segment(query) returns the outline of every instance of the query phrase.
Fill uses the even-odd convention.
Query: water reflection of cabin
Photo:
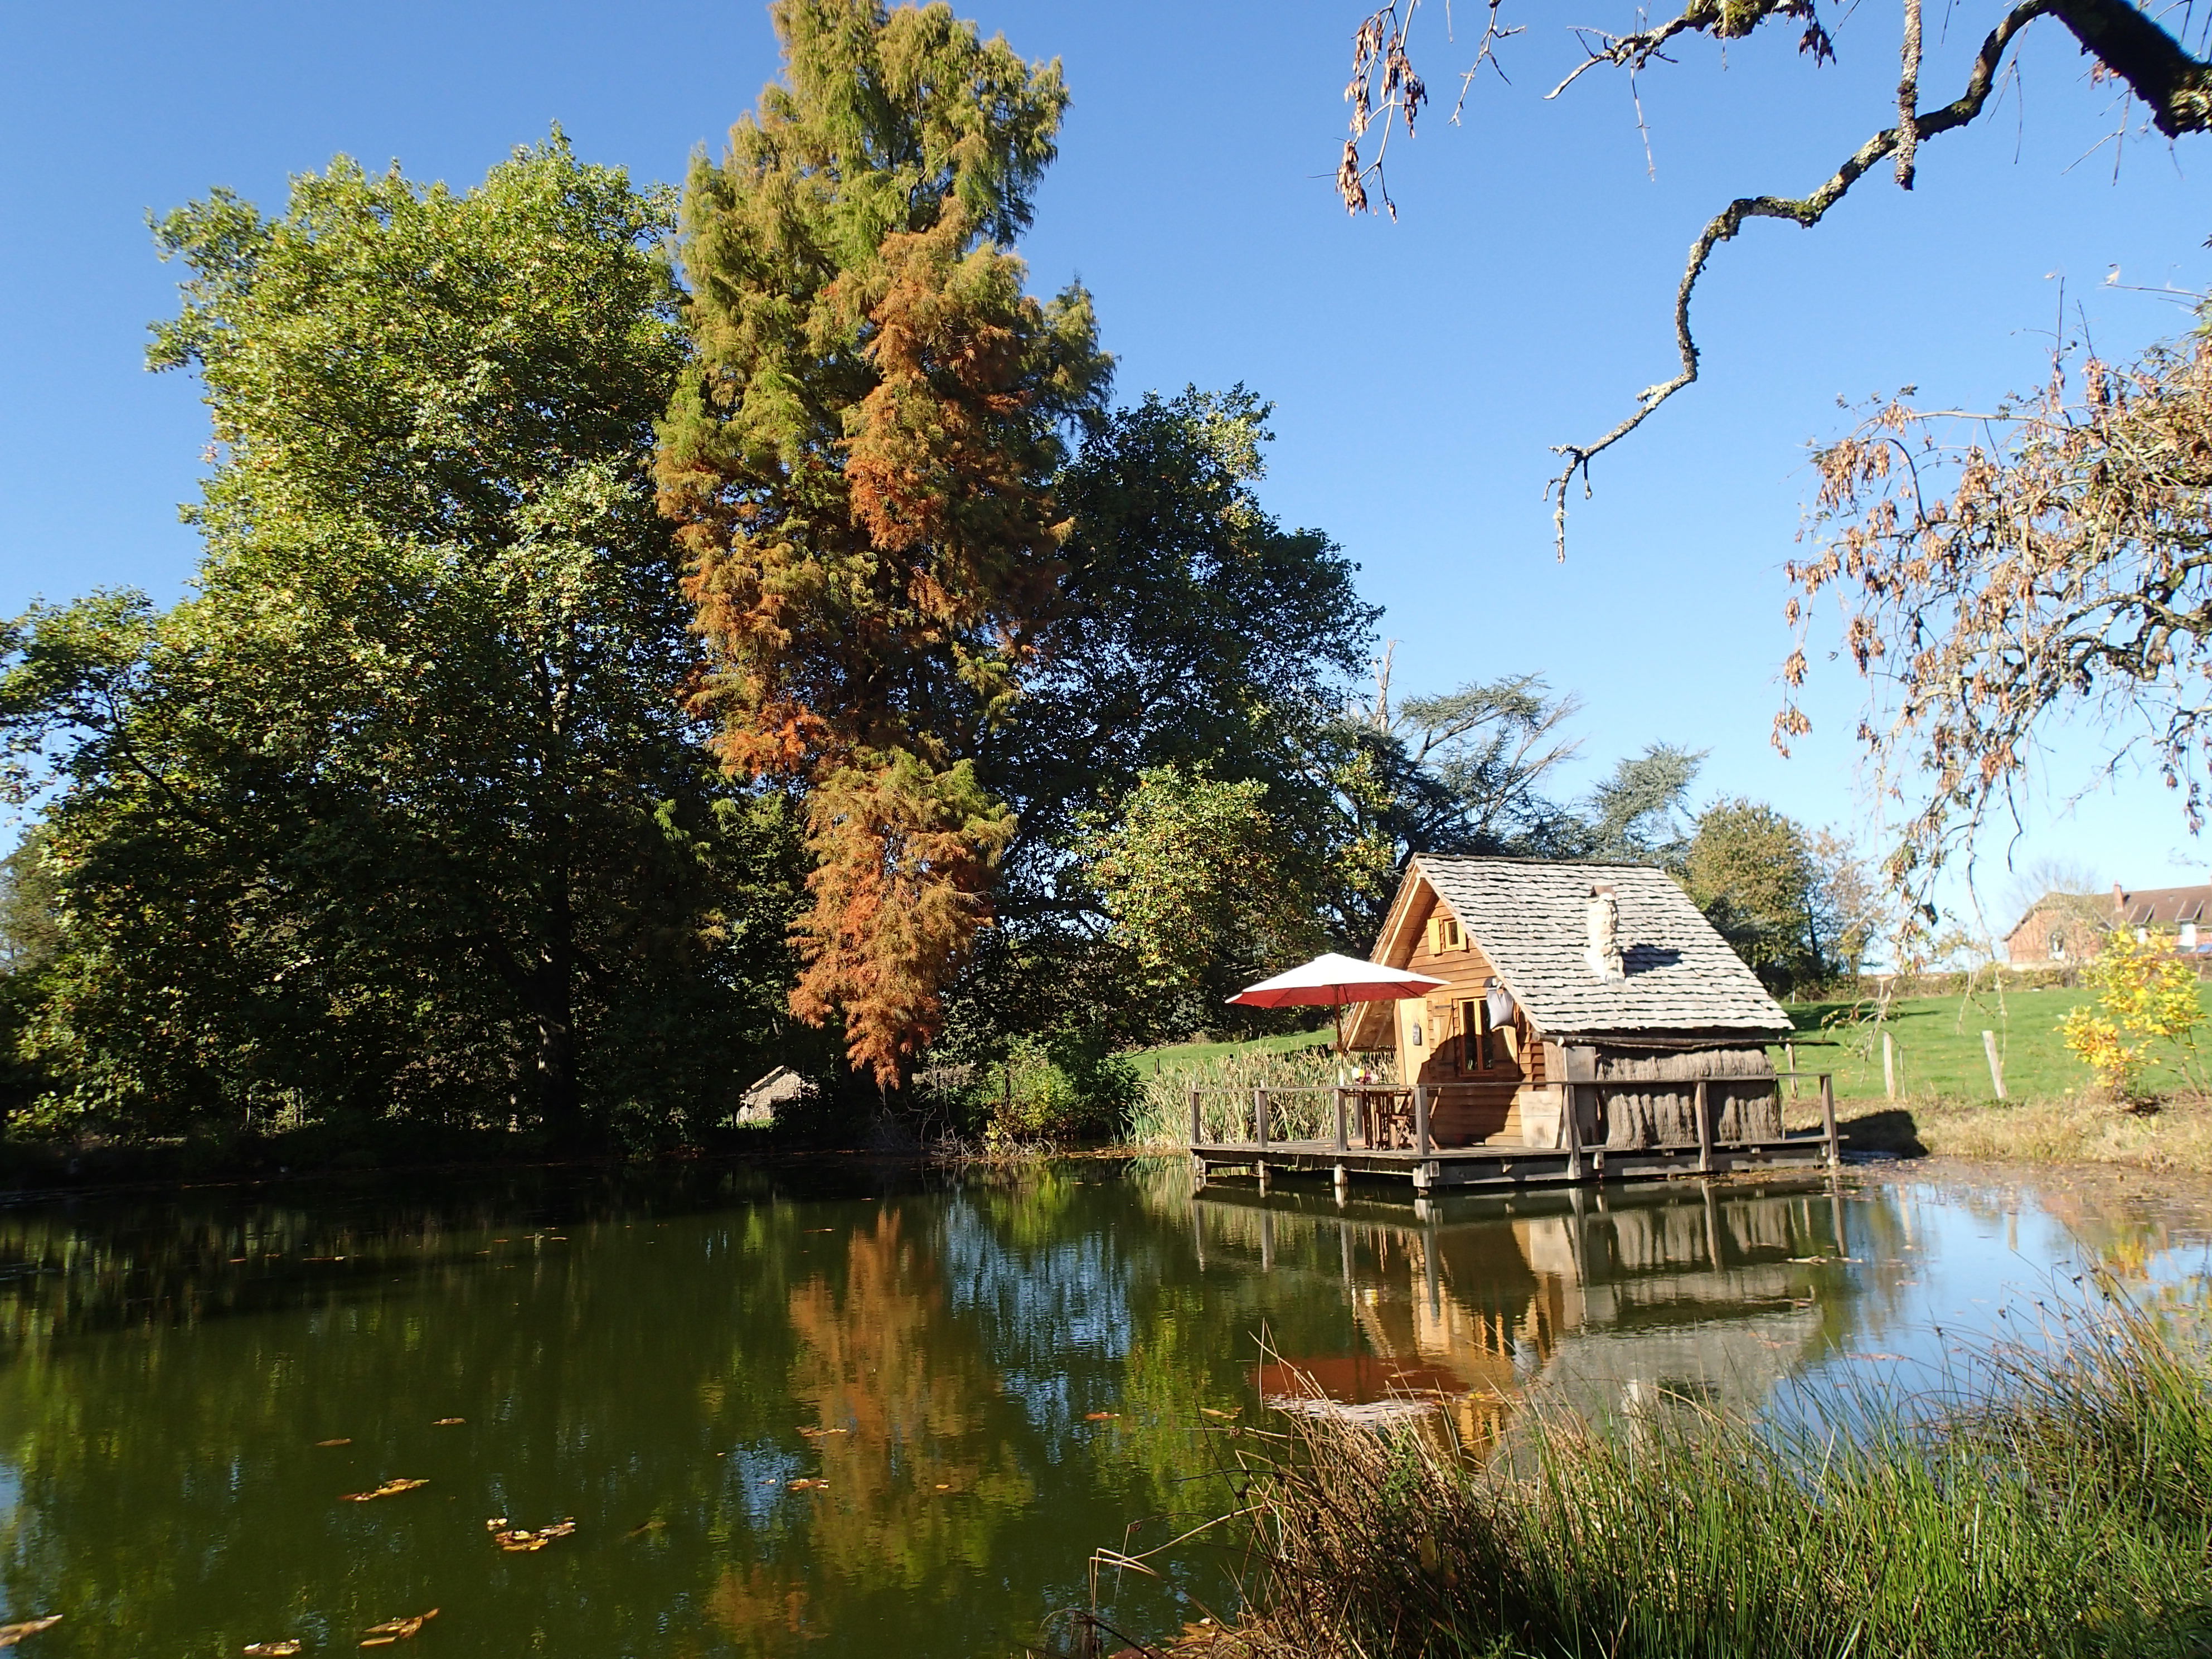
[[[1194,1099],[1194,1153],[1200,1166],[1243,1164],[1413,1176],[1415,1185],[1583,1178],[1585,1175],[1659,1173],[1833,1158],[1833,1132],[1791,1138],[1784,1130],[1779,1082],[1765,1046],[1791,1031],[1787,1016],[1671,877],[1650,867],[1493,858],[1419,856],[1412,863],[1384,923],[1372,959],[1444,981],[1424,998],[1361,1005],[1350,1024],[1350,1047],[1395,1057],[1398,1085],[1355,1090],[1334,1134],[1269,1137],[1257,1102],[1247,1139],[1206,1134],[1203,1102]]]
[[[1832,1330],[1822,1304],[1851,1293],[1836,1263],[1849,1254],[1839,1194],[1801,1176],[1796,1183],[1759,1188],[1647,1188],[1634,1199],[1607,1203],[1577,1192],[1527,1195],[1440,1224],[1407,1225],[1383,1205],[1304,1208],[1233,1188],[1214,1188],[1192,1206],[1199,1250],[1253,1258],[1278,1282],[1285,1274],[1339,1279],[1358,1335],[1358,1352],[1281,1352],[1261,1364],[1255,1380],[1262,1399],[1279,1407],[1369,1421],[1445,1408],[1462,1444],[1479,1449],[1498,1444],[1522,1397],[1541,1392],[1589,1416],[1644,1413],[1662,1399],[1747,1412],[1759,1407],[1784,1377],[1819,1354]]]

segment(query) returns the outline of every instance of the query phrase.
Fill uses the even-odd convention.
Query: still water
[[[1089,1552],[1160,1543],[1221,1496],[1214,1479],[1245,1427],[1316,1385],[1347,1409],[1388,1415],[1411,1389],[1439,1391],[1462,1437],[1477,1449],[1509,1439],[1533,1389],[1603,1413],[1663,1397],[1759,1410],[1781,1391],[1935,1374],[1962,1340],[2006,1329],[2093,1265],[2156,1295],[2212,1267],[2203,1209],[2142,1188],[1865,1176],[1462,1200],[1437,1207],[1216,1183],[1194,1198],[1183,1166],[1094,1161],[1005,1172],[928,1172],[826,1163],[641,1174],[538,1172],[434,1187],[329,1183],[0,1210],[0,1583],[6,1620],[63,1615],[21,1649],[39,1659],[239,1656],[250,1643],[352,1651],[375,1626],[438,1611],[397,1650],[415,1656],[941,1656],[1024,1652],[1055,1610],[1086,1604]],[[1158,1586],[1129,1580],[1116,1612],[1157,1634],[1227,1595],[1227,1564],[1186,1545]]]

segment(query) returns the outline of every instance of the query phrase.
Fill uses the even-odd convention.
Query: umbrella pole
[[[1341,1020],[1343,1004],[1332,1005],[1335,1031],[1335,1045],[1337,1055],[1337,1080],[1339,1086],[1343,1086],[1345,1080],[1345,1042]]]

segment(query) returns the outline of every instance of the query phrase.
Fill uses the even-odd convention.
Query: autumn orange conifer
[[[789,72],[735,128],[724,161],[696,162],[685,194],[683,251],[698,362],[671,404],[658,463],[663,509],[680,522],[691,598],[713,660],[693,704],[716,721],[725,764],[799,788],[805,795],[813,903],[795,930],[805,968],[791,1000],[812,1022],[842,1017],[851,1059],[891,1083],[938,1030],[941,995],[988,914],[990,874],[1014,823],[978,783],[972,762],[985,734],[1006,715],[1053,599],[1063,525],[1050,492],[1066,424],[1095,411],[1107,380],[1087,295],[1077,287],[1045,303],[1024,293],[1025,265],[1012,252],[1066,102],[1057,64],[1030,65],[939,4],[889,11],[873,0],[780,0],[772,10]]]

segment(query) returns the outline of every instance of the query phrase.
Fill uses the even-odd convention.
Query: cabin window
[[[1486,1000],[1479,998],[1462,1001],[1459,1006],[1460,1026],[1462,1035],[1462,1070],[1487,1071],[1495,1062],[1496,1036],[1490,1023]]]
[[[1433,954],[1464,948],[1459,923],[1455,918],[1440,914],[1431,918],[1427,925],[1429,947]]]

